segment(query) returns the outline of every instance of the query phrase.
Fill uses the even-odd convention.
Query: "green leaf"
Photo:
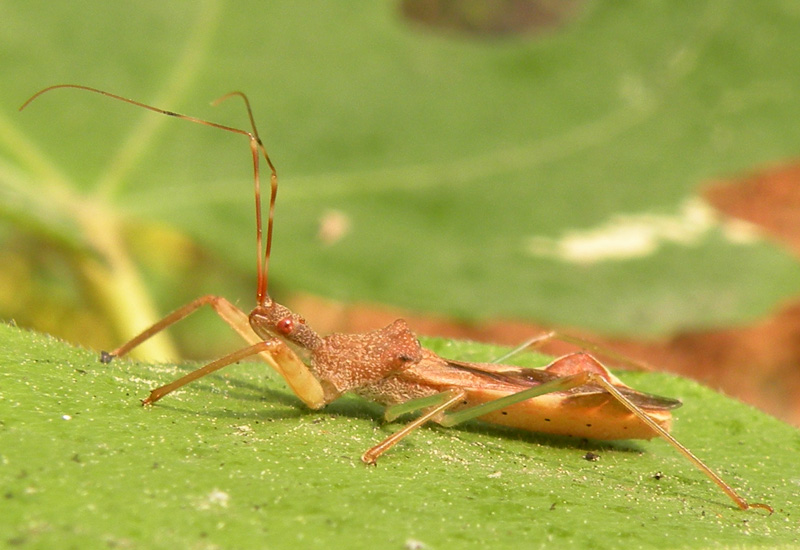
[[[249,92],[266,143],[281,175],[272,278],[274,292],[311,292],[341,300],[378,302],[475,319],[500,316],[582,326],[605,332],[651,333],[751,320],[800,290],[800,265],[783,250],[759,238],[744,244],[731,239],[725,225],[692,206],[703,183],[795,156],[800,137],[796,116],[800,62],[795,34],[800,16],[794,1],[588,4],[561,27],[541,35],[477,41],[453,34],[439,35],[403,20],[394,2],[268,4],[214,1],[177,5],[142,0],[120,3],[86,0],[59,4],[34,0],[2,6],[0,61],[7,78],[0,92],[0,230],[6,252],[1,265],[25,267],[2,272],[10,286],[27,288],[6,298],[3,315],[55,330],[72,326],[117,341],[201,292],[224,293],[234,300],[252,300],[254,240],[247,146],[239,137],[183,123],[85,93],[61,90],[40,98],[21,114],[15,109],[38,88],[63,81],[88,84],[168,108],[238,126],[247,124],[241,106],[232,101],[214,110],[207,102],[234,88]],[[617,235],[612,228],[644,222],[654,241],[626,259],[623,247],[591,264],[561,254],[571,235]],[[330,211],[340,212],[351,228],[334,244],[317,238],[320,223]],[[168,247],[163,243],[177,231],[200,248]],[[88,310],[95,329],[79,324]]]
[[[318,412],[307,411],[266,366],[240,363],[199,381],[145,410],[138,402],[153,387],[171,380],[194,365],[153,365],[122,360],[103,366],[94,351],[70,347],[52,338],[0,324],[0,483],[4,513],[0,517],[0,546],[18,548],[452,548],[554,548],[791,548],[800,542],[797,508],[799,433],[795,428],[689,381],[662,374],[625,374],[625,380],[639,389],[684,399],[685,406],[676,412],[674,434],[750,500],[768,502],[777,510],[771,517],[758,510],[743,512],[664,441],[601,443],[542,436],[475,423],[456,429],[423,427],[382,458],[374,469],[359,461],[360,454],[400,425],[381,426],[379,407],[349,396]],[[443,355],[476,360],[496,356],[499,350],[472,344],[437,340],[427,343]],[[593,463],[582,458],[589,450],[601,457]],[[542,358],[523,356],[524,362],[541,362]]]

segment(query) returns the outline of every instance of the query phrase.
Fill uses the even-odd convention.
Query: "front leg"
[[[286,380],[300,399],[308,406],[313,409],[318,409],[326,404],[322,387],[306,366],[300,359],[288,346],[278,339],[271,339],[257,343],[229,354],[210,363],[170,383],[152,390],[149,396],[142,401],[142,405],[148,405],[153,403],[179,388],[193,381],[243,359],[257,355],[269,357],[269,362],[276,365],[276,369]]]
[[[175,323],[189,316],[203,306],[210,306],[217,315],[246,341],[250,346],[227,355],[171,383],[153,390],[150,396],[143,401],[144,405],[152,403],[178,388],[209,373],[242,359],[256,355],[278,372],[301,400],[312,409],[319,409],[326,403],[322,387],[308,368],[294,352],[279,340],[262,340],[252,329],[246,314],[223,297],[207,295],[196,299],[171,313],[124,344],[113,351],[101,353],[101,362],[108,363],[115,358],[124,356],[141,343]]]

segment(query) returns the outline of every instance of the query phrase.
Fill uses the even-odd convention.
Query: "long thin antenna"
[[[233,96],[238,96],[244,100],[251,126],[252,132],[216,123],[190,116],[159,108],[92,87],[74,84],[58,84],[42,89],[33,95],[20,106],[19,111],[23,110],[33,101],[48,91],[61,88],[70,88],[83,90],[99,94],[161,114],[230,132],[246,136],[249,140],[253,158],[257,237],[257,291],[256,295],[257,305],[262,306],[268,305],[271,301],[268,294],[268,271],[273,229],[274,210],[277,192],[277,172],[259,136],[248,98],[242,92],[236,91],[227,94],[214,101],[211,105],[216,105]],[[266,246],[262,262],[262,222],[260,188],[259,151],[263,155],[271,171],[271,189]]]
[[[255,198],[257,233],[258,262],[257,305],[262,306],[268,305],[271,300],[268,295],[268,285],[269,263],[271,255],[274,215],[278,184],[276,170],[262,142],[257,129],[250,103],[246,95],[238,90],[227,94],[215,100],[212,104],[217,105],[231,97],[238,96],[244,101],[255,141],[251,141],[251,148],[253,149]],[[263,264],[261,259],[262,249],[262,220],[258,153],[259,149],[263,155],[271,171],[270,182],[271,189],[268,216],[266,246],[264,250]]]

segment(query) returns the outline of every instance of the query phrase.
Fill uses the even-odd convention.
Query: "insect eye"
[[[282,319],[276,323],[276,330],[280,333],[284,335],[289,335],[294,329],[294,321],[289,317],[287,317]]]

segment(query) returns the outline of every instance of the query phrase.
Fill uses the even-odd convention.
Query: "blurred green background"
[[[0,2],[0,317],[96,348],[111,348],[166,312],[204,293],[222,294],[248,311],[254,301],[255,255],[251,166],[245,139],[154,114],[86,92],[58,89],[19,113],[16,109],[36,90],[57,83],[81,83],[220,123],[245,127],[247,115],[236,101],[211,108],[209,101],[235,88],[249,93],[262,135],[281,176],[270,290],[280,302],[309,294],[338,302],[389,306],[470,323],[507,318],[645,339],[711,327],[746,325],[800,293],[800,264],[786,249],[716,219],[699,198],[703,185],[795,159],[800,145],[800,5],[795,0],[667,2],[273,2],[13,1]],[[602,547],[794,547],[797,543],[795,458],[800,447],[796,429],[697,385],[663,374],[627,374],[632,386],[686,400],[676,414],[675,434],[748,496],[775,505],[776,514],[740,513],[665,442],[597,444],[480,427],[420,430],[375,469],[362,468],[357,456],[396,427],[379,425],[380,408],[348,396],[321,412],[303,411],[281,381],[253,365],[234,366],[143,412],[136,399],[190,367],[157,366],[121,361],[105,368],[92,353],[3,326],[0,331],[0,400],[6,406],[0,428],[7,468],[0,470],[7,509],[0,545],[23,546],[283,547],[422,548],[472,548],[564,545]],[[142,354],[151,358],[208,357],[236,347],[236,336],[211,314],[187,320]],[[444,342],[428,342],[445,355],[486,361],[500,351]],[[603,455],[598,463],[584,460],[587,449]],[[301,311],[313,324],[317,311]]]
[[[247,310],[254,304],[255,250],[249,150],[240,137],[159,116],[85,92],[61,90],[45,95],[20,114],[16,108],[37,89],[56,83],[81,83],[224,124],[246,126],[246,115],[237,101],[211,108],[209,101],[235,88],[249,93],[261,131],[281,178],[270,289],[278,300],[304,292],[339,301],[384,304],[474,322],[498,317],[580,327],[604,334],[653,337],[681,330],[748,323],[800,291],[800,264],[783,249],[760,238],[738,241],[696,201],[701,185],[795,157],[800,146],[800,43],[796,40],[800,7],[795,1],[738,2],[539,3],[551,16],[538,17],[515,2],[460,2],[457,15],[434,16],[445,28],[418,21],[444,2],[88,2],[11,1],[0,5],[0,241],[0,316],[95,347],[112,347],[161,315],[203,293],[223,294]],[[177,329],[178,350],[197,358],[214,354],[234,339],[220,322],[200,317]],[[656,232],[630,256],[612,228],[640,224]],[[590,262],[562,253],[570,232],[589,237],[599,230]],[[162,340],[149,353],[161,358],[178,353]],[[497,18],[513,24],[492,27]]]

